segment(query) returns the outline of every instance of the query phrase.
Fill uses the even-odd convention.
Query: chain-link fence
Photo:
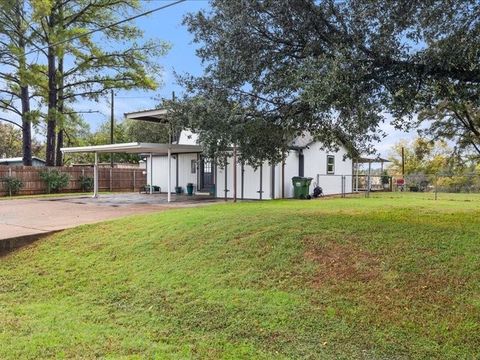
[[[480,174],[465,174],[461,175],[441,174],[411,174],[404,177],[400,176],[378,175],[369,175],[360,174],[356,175],[318,175],[313,179],[311,191],[318,185],[322,190],[322,195],[327,196],[338,196],[342,197],[359,196],[369,197],[377,195],[385,197],[385,193],[389,193],[395,196],[400,196],[407,193],[418,198],[437,199],[447,199],[464,201],[471,200],[480,200]]]

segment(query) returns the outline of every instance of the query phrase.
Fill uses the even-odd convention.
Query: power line
[[[151,14],[159,11],[176,5],[184,2],[187,0],[178,0],[169,4],[158,7],[136,15],[119,21],[115,23],[94,29],[85,33],[74,36],[70,38],[59,41],[50,45],[33,50],[30,51],[24,54],[27,55],[37,52],[47,50],[49,47],[61,45],[65,43],[73,41],[100,31],[114,27],[119,25]]]

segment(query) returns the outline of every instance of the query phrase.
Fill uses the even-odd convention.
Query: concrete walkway
[[[38,237],[52,232],[74,227],[79,225],[99,222],[134,214],[139,214],[166,210],[174,208],[184,207],[201,206],[212,202],[195,200],[167,203],[164,194],[143,195],[137,194],[110,194],[101,196],[97,200],[87,196],[71,196],[52,198],[44,198],[9,200],[0,200],[0,241]],[[0,246],[0,250],[7,246]],[[8,248],[14,246],[8,244]]]

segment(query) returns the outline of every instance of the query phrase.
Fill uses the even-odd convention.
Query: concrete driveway
[[[72,196],[52,198],[39,198],[11,200],[0,200],[0,242],[7,240],[35,238],[52,232],[74,227],[79,225],[99,222],[134,214],[139,214],[166,210],[174,208],[200,206],[212,201],[199,201],[191,199],[187,201],[178,201],[171,203],[166,203],[166,195],[162,194],[145,195],[135,194],[111,194],[101,195],[97,200],[87,196]],[[0,244],[0,249],[15,247],[11,240],[8,246]]]

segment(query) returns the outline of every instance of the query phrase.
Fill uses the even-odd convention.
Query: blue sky
[[[186,13],[210,8],[207,0],[191,0],[159,11],[146,17],[142,17],[136,21],[137,26],[143,30],[145,39],[158,39],[168,42],[171,48],[167,55],[157,61],[163,66],[163,73],[159,75],[163,84],[155,91],[144,92],[138,91],[116,91],[115,106],[116,119],[122,119],[125,112],[154,108],[158,103],[158,98],[170,98],[173,90],[179,96],[183,90],[176,82],[173,72],[182,73],[187,72],[194,75],[200,75],[202,71],[201,62],[195,54],[196,45],[192,43],[193,37],[182,24],[182,20]],[[85,116],[92,129],[96,128],[110,116],[110,105],[107,99],[98,103],[84,101],[77,104],[83,110],[92,109],[101,112]],[[171,1],[156,0],[146,2],[145,7],[151,9],[170,3]]]

